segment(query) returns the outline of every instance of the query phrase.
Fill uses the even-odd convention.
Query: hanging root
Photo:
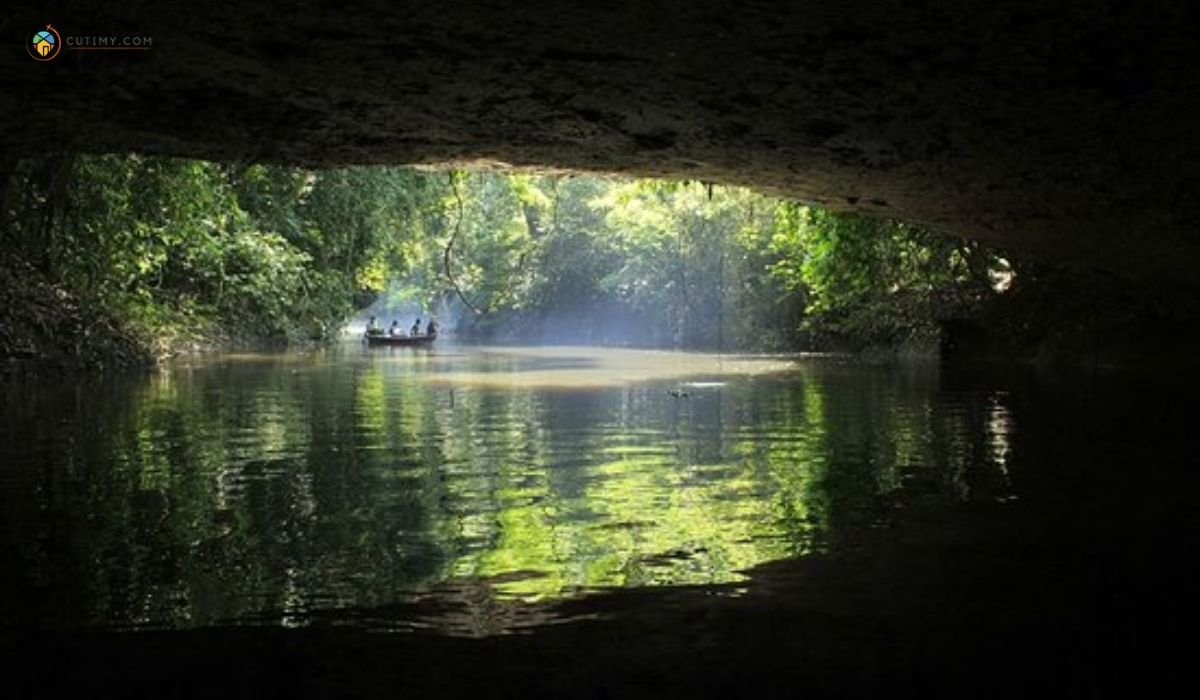
[[[472,304],[462,290],[452,272],[451,261],[454,245],[459,234],[464,216],[464,205],[454,171],[451,171],[448,175],[457,204],[457,217],[452,234],[444,250],[443,261],[444,273],[448,281],[456,293],[461,302],[476,315],[481,315],[482,311]]]

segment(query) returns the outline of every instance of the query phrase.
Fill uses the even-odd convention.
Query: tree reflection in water
[[[936,369],[863,368],[816,360],[740,359],[577,349],[525,351],[233,356],[119,383],[9,396],[4,445],[3,536],[20,572],[3,596],[9,621],[46,626],[184,627],[235,622],[304,625],[314,618],[439,596],[455,600],[475,631],[504,626],[495,601],[555,599],[598,588],[735,582],[752,566],[837,546],[846,532],[886,524],[899,491],[917,502],[1011,497],[1006,465],[1016,424],[1002,391],[942,391]],[[680,396],[667,392],[688,380],[704,381]]]

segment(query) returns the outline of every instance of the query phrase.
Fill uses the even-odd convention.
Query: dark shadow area
[[[480,586],[458,591],[467,601],[358,612],[364,626],[406,630],[397,620],[437,620],[453,630],[457,620],[470,630],[482,613],[515,633],[483,638],[452,638],[418,629],[388,633],[320,624],[302,630],[262,627],[105,634],[92,631],[58,638],[24,638],[8,647],[10,697],[37,697],[60,692],[106,697],[209,697],[256,688],[296,697],[393,697],[397,692],[460,696],[479,693],[482,686],[497,696],[660,697],[665,693],[724,698],[769,690],[828,697],[985,695],[1043,692],[1106,697],[1123,693],[1164,691],[1185,680],[1189,645],[1176,634],[1195,622],[1194,605],[1178,568],[1196,522],[1195,513],[1164,512],[1160,504],[1153,509],[1155,524],[1081,525],[1072,512],[1048,522],[1011,507],[976,508],[968,512],[926,512],[925,519],[856,541],[851,552],[756,568],[745,585],[623,591],[552,606],[482,606],[469,602]],[[1143,520],[1151,514],[1123,499],[1123,520]],[[724,597],[744,588],[741,598]]]

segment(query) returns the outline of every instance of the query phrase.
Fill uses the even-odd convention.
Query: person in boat
[[[425,335],[431,337],[437,335],[437,326],[435,321],[431,318],[428,322],[426,328]]]
[[[382,329],[379,324],[376,317],[371,316],[366,328],[366,333],[369,335],[378,335],[382,334]]]
[[[394,320],[389,330],[389,334],[394,337],[398,337],[402,335],[403,331],[400,325],[398,320]]]
[[[411,325],[410,332],[410,337],[418,337],[420,334],[420,320],[418,317],[412,326]]]

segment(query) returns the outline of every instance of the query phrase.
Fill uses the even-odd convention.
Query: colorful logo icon
[[[32,34],[32,39],[27,45],[27,49],[33,59],[41,61],[49,61],[54,59],[61,50],[62,42],[60,35],[49,23],[45,29]]]

